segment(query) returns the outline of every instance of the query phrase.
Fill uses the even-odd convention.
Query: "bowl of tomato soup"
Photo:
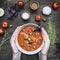
[[[36,29],[38,25],[37,24],[29,23],[27,24],[25,24],[21,26],[17,34],[15,42],[16,44],[16,46],[21,53],[22,51],[22,53],[30,55],[38,53],[40,51],[41,51],[42,48],[44,44],[42,32],[40,31],[33,31],[36,30]]]

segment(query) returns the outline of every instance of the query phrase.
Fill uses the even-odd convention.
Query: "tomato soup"
[[[37,28],[34,26],[29,26],[31,25],[25,27],[19,32],[18,37],[18,42],[21,48],[27,51],[33,51],[39,48],[42,43],[43,40],[42,33],[37,31],[35,32],[33,31]]]

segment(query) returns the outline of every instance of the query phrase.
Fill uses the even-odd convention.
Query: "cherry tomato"
[[[2,24],[3,29],[4,28],[8,28],[9,27],[9,23],[7,21],[3,21]]]
[[[17,3],[20,8],[22,8],[24,6],[24,2],[22,1],[18,1],[18,3]]]
[[[55,10],[59,8],[59,3],[58,2],[54,2],[52,5],[52,8]]]
[[[36,21],[39,22],[41,21],[41,16],[40,15],[36,15],[35,18]]]

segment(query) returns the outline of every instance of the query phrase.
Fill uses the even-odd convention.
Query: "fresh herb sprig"
[[[50,17],[49,19],[48,17],[47,26],[48,32],[51,43],[51,46],[53,46],[55,42],[56,38],[56,34],[55,29],[54,21],[52,17]]]
[[[0,45],[0,50],[1,50],[3,45],[10,37],[9,38],[9,34],[6,30],[5,33],[3,37],[2,38]]]

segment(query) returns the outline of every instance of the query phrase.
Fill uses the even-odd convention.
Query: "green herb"
[[[51,46],[53,46],[55,42],[56,38],[56,35],[54,22],[53,18],[51,17],[52,18],[48,18],[47,25],[48,32],[51,43]]]
[[[5,33],[3,37],[2,36],[2,40],[0,44],[0,51],[3,45],[10,37],[9,38],[9,34],[6,30]]]

